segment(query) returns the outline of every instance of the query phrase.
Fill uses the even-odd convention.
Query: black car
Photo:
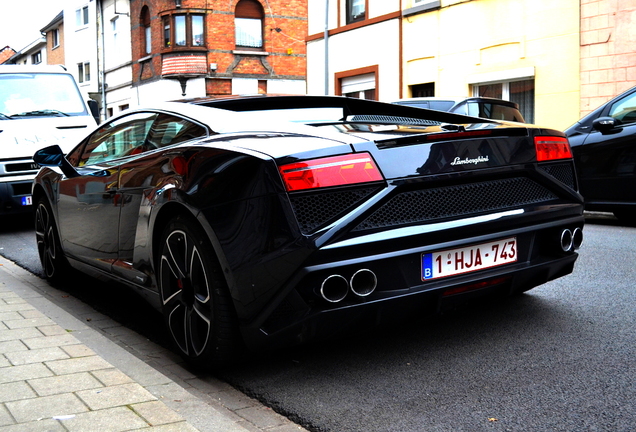
[[[636,160],[636,86],[611,100],[584,117],[565,131],[570,141],[580,184],[580,192],[584,197],[586,210],[612,212],[625,223],[636,224]]]
[[[411,314],[433,313],[479,296],[505,296],[524,291],[572,272],[582,238],[583,200],[579,195],[568,143],[562,132],[395,105],[347,98],[298,96],[170,103],[127,111],[103,124],[65,156],[56,145],[35,153],[35,159],[42,167],[33,185],[37,246],[47,278],[56,283],[67,277],[68,266],[132,286],[162,313],[179,352],[192,363],[212,365],[230,359],[238,350],[302,342],[317,336],[330,336],[355,325],[371,325]]]

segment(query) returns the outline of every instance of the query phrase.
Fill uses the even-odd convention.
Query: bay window
[[[199,47],[204,46],[205,42],[204,37],[204,15],[200,14],[175,14],[162,17],[164,46],[166,48],[193,47]]]

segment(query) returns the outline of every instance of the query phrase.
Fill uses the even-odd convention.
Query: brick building
[[[5,48],[0,49],[0,64],[3,64],[16,54],[16,51],[12,48],[8,46],[3,47]]]
[[[150,103],[154,101],[211,95],[282,93],[289,94],[305,94],[307,17],[307,0],[130,0],[130,11],[132,34],[132,81],[137,90],[140,103]]]
[[[65,65],[64,43],[64,13],[62,11],[48,24],[40,30],[41,33],[46,35],[47,53],[47,64],[56,65],[58,64]]]
[[[585,115],[616,95],[636,85],[636,52],[633,47],[636,42],[636,33],[634,29],[634,21],[636,17],[636,0],[623,1],[603,0],[581,0],[581,45],[580,49],[581,103],[581,115]]]

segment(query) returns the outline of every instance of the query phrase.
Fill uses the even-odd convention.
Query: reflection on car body
[[[572,271],[582,239],[583,201],[578,192],[568,141],[561,132],[391,104],[345,98],[300,96],[247,98],[170,103],[128,111],[102,125],[64,157],[55,145],[36,153],[35,160],[43,165],[34,184],[38,249],[46,275],[53,282],[63,280],[69,266],[132,286],[162,313],[178,352],[195,364],[212,365],[226,361],[244,346],[255,348],[301,342],[317,336],[327,336],[359,323],[376,323],[411,314],[431,313],[477,296],[506,295],[522,292]],[[264,119],[263,113],[274,113],[277,118],[289,118],[303,110],[303,124]],[[319,114],[313,122],[309,114],[315,109]],[[129,151],[143,145],[141,153]]]

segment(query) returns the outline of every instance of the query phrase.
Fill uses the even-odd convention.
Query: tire
[[[51,284],[59,284],[64,282],[68,279],[71,268],[62,250],[59,234],[56,226],[51,207],[46,198],[42,197],[37,202],[35,212],[35,230],[38,253],[45,277]]]
[[[226,283],[217,257],[203,230],[194,221],[181,217],[176,217],[170,221],[164,230],[161,240],[157,269],[163,316],[170,336],[180,354],[194,366],[208,369],[224,365],[235,357],[239,343],[238,323]]]

